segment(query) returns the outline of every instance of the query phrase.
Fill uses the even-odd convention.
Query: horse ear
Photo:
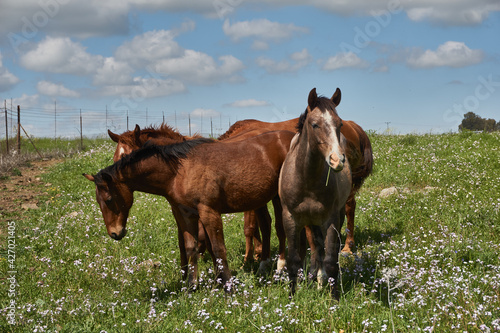
[[[331,98],[331,100],[337,107],[340,103],[341,99],[341,91],[338,87],[335,92]]]
[[[112,182],[113,180],[111,175],[106,172],[102,172],[101,175],[102,175],[102,179],[107,183]]]
[[[94,176],[84,173],[82,175],[90,181],[94,182],[95,181]]]
[[[120,135],[114,133],[108,129],[108,134],[111,139],[115,142],[118,143],[120,138]]]
[[[313,107],[316,107],[317,101],[317,97],[316,88],[314,88],[310,91],[308,99],[308,105],[311,110],[315,108]]]
[[[141,130],[139,125],[137,123],[134,130],[134,138],[136,143],[139,144],[140,142],[140,138]]]

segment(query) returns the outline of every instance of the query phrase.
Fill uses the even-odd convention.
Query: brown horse
[[[142,129],[137,124],[134,130],[124,132],[120,135],[108,130],[108,135],[117,145],[113,158],[115,162],[125,155],[129,154],[134,150],[141,148],[148,140],[155,139],[160,139],[167,138],[172,140],[172,142],[182,142],[197,138],[201,138],[201,136],[196,134],[193,136],[184,136],[167,124],[162,123],[159,127],[149,127]]]
[[[354,222],[356,203],[355,195],[358,192],[364,181],[372,172],[373,162],[372,148],[369,138],[362,128],[353,121],[343,120],[343,125],[340,132],[345,136],[347,141],[346,154],[352,169],[352,188],[346,204],[347,224],[345,245],[342,252],[352,253],[355,245],[354,238]],[[251,119],[239,121],[232,125],[219,139],[227,139],[233,136],[248,132],[255,131],[259,133],[276,130],[283,130],[296,131],[299,122],[299,118],[276,123],[269,123]],[[312,235],[308,232],[308,238],[312,246]],[[280,235],[280,230],[277,225],[277,234]],[[278,266],[279,270],[282,266],[279,262]],[[339,89],[339,98],[342,95]]]
[[[308,107],[299,119],[298,132],[292,142],[289,153],[284,162],[280,176],[279,185],[279,192],[283,208],[283,220],[288,242],[287,266],[291,283],[291,294],[295,292],[298,271],[302,264],[304,251],[301,247],[300,236],[304,227],[309,226],[312,233],[315,250],[312,253],[311,268],[316,271],[318,282],[322,283],[325,276],[331,284],[332,295],[338,299],[336,281],[339,269],[338,262],[338,255],[340,248],[340,232],[345,216],[345,205],[352,187],[350,167],[345,155],[346,145],[345,139],[340,130],[342,122],[335,110],[340,101],[340,89],[336,91],[332,98],[318,97],[315,88],[310,91],[308,99]]]
[[[142,130],[137,124],[134,130],[125,132],[120,135],[112,132],[108,129],[108,134],[113,141],[117,142],[117,146],[113,158],[114,162],[140,148],[149,140],[157,144],[163,145],[181,142],[195,138],[202,138],[198,134],[192,137],[184,136],[174,129],[163,123],[160,127],[149,127]],[[255,240],[255,253],[262,259],[262,263],[259,272],[264,272],[269,261],[270,257],[270,238],[271,218],[266,207],[262,207],[254,211],[245,212],[244,220],[245,224],[244,231],[246,239],[246,248],[244,260],[246,263],[251,257],[254,252],[253,239]],[[223,142],[230,142],[239,141],[268,131],[252,130],[232,136]],[[174,205],[172,205],[172,212],[176,221],[183,219],[183,215],[190,212],[183,211]],[[285,247],[285,238],[284,231],[278,232],[280,239],[280,253],[284,253]],[[201,253],[206,249],[203,244],[204,236],[203,228],[199,228],[200,232],[199,237],[200,245],[199,249]],[[281,215],[281,205],[277,196],[273,201],[276,212]],[[181,250],[181,264],[184,264],[187,259]],[[257,228],[260,227],[264,241],[262,242]],[[179,230],[179,243],[182,244],[182,235]],[[282,220],[279,216],[277,219]]]
[[[182,268],[187,271],[189,285],[195,285],[197,277],[198,241],[198,223],[201,222],[207,238],[207,247],[212,256],[215,269],[225,285],[232,278],[227,263],[221,215],[227,213],[254,210],[263,206],[277,195],[279,173],[294,133],[286,131],[277,131],[264,134],[241,141],[229,143],[214,142],[208,139],[196,139],[166,146],[160,146],[148,142],[140,149],[135,151],[93,176],[84,174],[86,178],[94,182],[96,186],[96,197],[102,212],[108,233],[113,239],[120,240],[125,236],[128,213],[133,203],[133,191],[140,191],[164,196],[169,202],[192,214],[185,214],[179,226],[182,233],[188,265]]]

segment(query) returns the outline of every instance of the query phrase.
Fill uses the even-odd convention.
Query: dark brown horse
[[[192,214],[185,214],[179,226],[183,237],[185,251],[187,258],[187,266],[182,268],[187,272],[189,285],[195,285],[197,277],[198,240],[198,227],[200,222],[208,239],[207,247],[212,256],[215,269],[224,284],[232,277],[227,263],[221,214],[226,213],[254,210],[264,206],[277,195],[279,173],[294,133],[286,131],[275,131],[237,142],[227,143],[215,142],[208,139],[196,139],[161,147],[150,142],[93,176],[84,174],[86,178],[94,182],[96,186],[96,197],[102,212],[108,233],[114,239],[119,240],[125,236],[128,213],[133,203],[133,191],[140,191],[164,196],[169,202]]]
[[[149,127],[142,130],[137,124],[134,130],[125,132],[120,135],[107,130],[110,138],[117,143],[113,159],[116,163],[121,158],[142,147],[147,141],[151,141],[157,144],[164,145],[182,142],[196,138],[202,138],[198,134],[192,137],[184,136],[174,129],[166,124],[156,127]],[[259,271],[264,272],[269,261],[270,257],[270,238],[271,218],[266,207],[262,207],[254,211],[245,212],[244,222],[245,220],[244,232],[246,239],[246,248],[244,261],[246,262],[251,258],[254,253],[262,259],[262,264]],[[243,140],[264,133],[262,130],[252,130],[232,136],[223,142],[231,142]],[[172,211],[176,221],[183,218],[186,213],[174,205],[172,205]],[[285,237],[281,227],[280,232],[278,232],[280,239],[280,253],[284,253],[285,247]],[[200,232],[199,239],[200,243],[199,252],[204,252],[205,248],[203,244],[204,236],[203,228],[199,228]],[[281,205],[277,197],[273,199],[276,212],[281,215]],[[181,252],[181,264],[185,263],[185,255]],[[257,228],[260,227],[264,241],[262,242]],[[182,236],[179,231],[179,243],[183,243]],[[255,250],[254,252],[253,239],[255,240]],[[277,220],[281,221],[280,216]],[[281,259],[284,260],[284,254]]]
[[[340,89],[336,91],[332,98],[318,97],[315,88],[309,93],[307,110],[299,117],[298,132],[292,142],[289,153],[284,161],[279,182],[279,192],[283,208],[283,222],[287,236],[288,246],[287,268],[289,273],[292,295],[295,291],[298,270],[302,265],[304,249],[301,250],[301,232],[307,225],[312,232],[315,249],[312,253],[311,267],[318,278],[320,286],[327,277],[332,289],[332,295],[338,299],[336,281],[339,269],[338,262],[338,256],[341,242],[340,233],[345,216],[345,205],[352,187],[350,166],[345,154],[346,146],[346,141],[340,130],[342,122],[335,109],[340,102]]]
[[[361,127],[353,121],[343,120],[343,125],[340,132],[345,136],[347,141],[346,154],[352,169],[352,189],[346,204],[347,224],[345,245],[342,252],[352,253],[355,245],[354,238],[354,220],[356,204],[355,196],[365,180],[372,172],[373,162],[372,147],[369,139],[367,135]],[[266,131],[283,130],[296,131],[299,120],[299,118],[276,123],[269,123],[251,119],[239,121],[232,125],[219,139],[227,139],[233,136],[248,132],[255,131],[262,133]],[[308,237],[312,244],[312,239],[309,232]],[[277,233],[279,237],[280,231],[277,227]],[[282,268],[279,263],[278,268]],[[341,96],[340,89],[339,96]]]

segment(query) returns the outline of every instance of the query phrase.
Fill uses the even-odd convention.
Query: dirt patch
[[[45,185],[41,180],[41,175],[46,172],[52,166],[63,161],[60,159],[53,159],[49,160],[31,161],[28,166],[24,166],[16,168],[16,174],[0,180],[0,235],[4,234],[7,221],[20,216],[24,210],[31,209],[38,209],[38,197],[45,192],[43,190]]]

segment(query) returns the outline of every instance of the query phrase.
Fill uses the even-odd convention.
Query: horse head
[[[93,176],[88,174],[83,174],[87,179],[95,183],[96,187],[96,197],[102,213],[109,236],[116,240],[120,240],[127,234],[126,225],[129,212],[133,202],[133,195],[126,185],[115,182],[113,178],[108,172],[101,170],[99,173]]]
[[[324,157],[327,164],[331,167],[333,171],[339,172],[343,169],[345,160],[345,153],[341,143],[340,134],[340,130],[342,126],[342,120],[338,115],[336,109],[340,102],[341,98],[341,92],[338,87],[330,99],[323,97],[317,97],[316,88],[313,88],[309,93],[307,110],[301,117],[302,126],[302,130],[306,129],[307,133],[310,133],[311,146],[316,146],[319,151]]]
[[[108,135],[113,141],[117,143],[117,146],[113,157],[113,161],[116,162],[124,156],[130,154],[132,151],[141,147],[143,143],[142,143],[140,138],[141,132],[140,126],[136,124],[136,128],[132,131],[128,131],[120,135],[114,133],[108,129]]]

